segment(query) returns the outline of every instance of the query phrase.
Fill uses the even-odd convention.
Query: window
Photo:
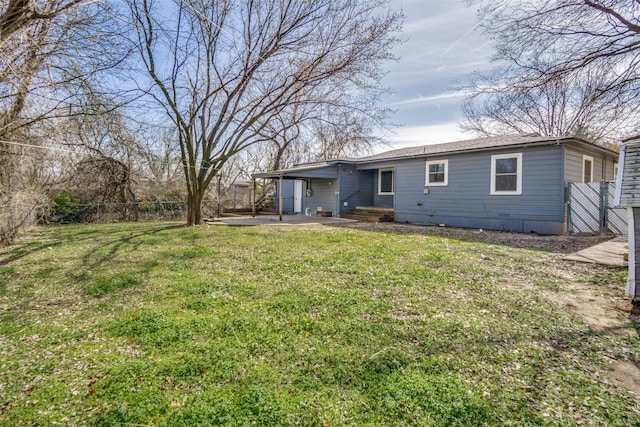
[[[380,169],[378,175],[378,195],[393,195],[394,193],[393,188],[394,190],[393,179],[393,169]]]
[[[618,172],[618,162],[615,162],[614,160],[613,171],[614,171],[613,175],[614,180],[617,180]]]
[[[588,183],[592,182],[593,178],[593,157],[585,155],[583,155],[583,181],[584,183]]]
[[[448,185],[448,160],[440,160],[436,161],[426,161],[426,179],[425,186],[444,186]]]
[[[512,154],[492,155],[491,160],[491,195],[518,195],[522,194],[522,153]]]

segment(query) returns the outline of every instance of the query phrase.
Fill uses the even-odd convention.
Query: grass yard
[[[436,236],[406,235],[331,227],[183,227],[173,222],[38,228],[15,246],[0,250],[0,425],[206,425],[311,426],[594,425],[623,426],[640,425],[640,397],[611,379],[612,366],[619,361],[639,363],[640,343],[632,324],[623,318],[615,333],[590,327],[577,313],[553,301],[553,295],[570,292],[572,284],[623,291],[627,271],[562,262],[557,254]]]

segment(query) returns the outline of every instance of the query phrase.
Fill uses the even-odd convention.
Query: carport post
[[[282,221],[283,215],[283,175],[280,175],[279,180],[279,220]]]
[[[252,179],[252,217],[255,218],[256,214],[256,188],[257,190],[256,178]]]

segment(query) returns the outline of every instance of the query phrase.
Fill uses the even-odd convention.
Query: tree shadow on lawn
[[[42,251],[54,249],[62,246],[72,239],[74,243],[83,242],[94,242],[96,235],[105,235],[99,230],[93,230],[89,231],[82,231],[67,235],[62,239],[55,241],[32,241],[22,244],[13,245],[5,248],[4,257],[0,257],[0,266],[5,266],[26,257]],[[148,235],[154,235],[164,231],[179,228],[185,228],[188,226],[181,224],[173,224],[144,229],[112,241],[109,241],[90,250],[83,256],[83,265],[87,267],[93,267],[98,265],[113,258],[122,247],[127,244],[131,245],[137,250],[140,244],[136,244],[132,243],[134,239]],[[94,261],[90,261],[93,256],[99,251],[109,245],[112,245],[108,253],[99,258]],[[57,225],[54,227],[65,227]]]
[[[146,228],[119,238],[107,241],[103,245],[98,245],[92,249],[87,251],[83,256],[83,266],[91,268],[97,267],[106,262],[113,260],[120,251],[124,248],[135,250],[139,250],[140,246],[144,244],[142,237],[154,236],[164,231],[182,228],[188,228],[187,224],[174,224],[170,225],[166,225],[150,228]],[[98,253],[106,248],[109,250],[102,256],[95,256]]]
[[[65,241],[60,241],[56,242],[32,242],[21,245],[13,245],[7,248],[6,257],[0,258],[0,266],[5,266],[20,259],[38,252],[55,248],[62,245]],[[84,240],[89,240],[89,238],[85,238]]]

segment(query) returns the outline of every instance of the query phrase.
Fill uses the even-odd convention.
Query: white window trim
[[[426,169],[425,186],[448,186],[448,170],[449,172],[448,164],[448,160],[443,160],[426,161]],[[429,171],[429,166],[434,164],[444,164],[444,182],[436,182],[432,183],[428,181],[430,176]]]
[[[383,169],[379,169],[378,172],[378,195],[394,195],[395,183],[395,169],[393,168],[387,168]],[[390,192],[382,192],[381,189],[381,180],[382,172],[387,172],[389,171],[393,172],[392,173],[392,191]]]
[[[594,160],[593,156],[583,155],[582,160],[582,182],[585,183],[585,161],[589,160],[591,163],[591,167],[590,174],[591,180],[588,182],[594,182],[594,174],[593,176],[594,168]]]
[[[491,182],[490,195],[522,195],[522,153],[513,153],[509,154],[491,155]],[[507,158],[517,158],[517,170],[516,172],[517,176],[516,191],[496,191],[495,187],[496,181],[496,160],[503,159]]]

